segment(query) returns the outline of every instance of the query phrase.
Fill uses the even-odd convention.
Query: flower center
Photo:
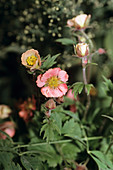
[[[54,76],[52,77],[47,80],[47,84],[50,88],[54,88],[58,87],[58,86],[60,83],[59,77],[58,79],[56,76]]]
[[[37,57],[33,55],[26,58],[28,59],[26,61],[29,66],[33,66],[35,63],[37,59]]]

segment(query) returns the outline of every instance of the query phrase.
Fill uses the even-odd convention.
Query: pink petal
[[[49,87],[48,86],[46,87],[41,88],[41,92],[44,96],[49,97],[53,97],[51,93],[51,91]]]
[[[13,128],[8,128],[3,131],[6,133],[11,137],[13,137],[15,134],[15,129]]]
[[[59,70],[58,77],[59,77],[61,81],[66,82],[68,79],[68,75],[66,71],[62,70],[60,72]]]
[[[43,87],[45,84],[44,80],[43,82],[42,79],[42,75],[41,74],[37,77],[37,81],[36,82],[38,87]]]
[[[47,97],[59,97],[63,96],[63,92],[60,90],[58,89],[60,88],[55,88],[55,89],[48,87],[43,87],[41,90],[42,94]]]
[[[61,84],[58,86],[59,90],[63,93],[64,96],[68,90],[68,88],[66,84]]]
[[[42,77],[42,81],[46,82],[47,80],[48,79],[54,76],[57,76],[59,72],[61,69],[59,68],[52,68],[54,69],[50,69],[44,73]]]
[[[74,93],[72,93],[72,89],[70,89],[67,93],[67,95],[66,96],[71,99],[74,100],[75,98],[74,97]]]

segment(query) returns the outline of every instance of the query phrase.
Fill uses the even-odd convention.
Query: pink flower
[[[84,29],[89,25],[89,20],[90,22],[91,15],[81,14],[73,18],[68,20],[67,23],[67,24],[69,27],[73,27],[77,30]]]
[[[8,121],[6,122],[5,122],[1,124],[0,125],[0,130],[1,130],[6,133],[11,137],[13,137],[15,134],[15,124],[13,122],[9,121]],[[0,134],[0,139],[6,139],[6,135],[5,135],[1,133]]]
[[[30,70],[37,69],[39,69],[41,65],[41,61],[40,56],[38,51],[33,49],[31,49],[22,54],[21,60],[23,65],[27,67],[28,68],[30,68]]]
[[[9,106],[3,104],[1,105],[0,106],[0,119],[3,119],[9,117],[9,115],[10,115],[12,111]]]
[[[54,69],[50,69],[43,74],[44,75],[40,74],[37,78],[37,82],[36,80],[37,86],[41,88],[41,92],[44,96],[49,97],[61,97],[66,94],[66,93],[68,89],[67,84],[66,86],[66,82],[68,79],[68,73],[67,75],[66,71],[62,70],[59,68],[52,68]]]
[[[76,53],[78,57],[85,57],[89,55],[89,47],[87,43],[78,43],[76,46]]]
[[[30,110],[23,110],[19,111],[18,115],[19,113],[19,115],[26,123],[30,121],[33,116],[33,112]]]
[[[36,110],[36,101],[34,97],[32,95],[32,98],[28,98],[28,99],[18,106],[20,110],[19,113],[19,115],[22,119],[23,117],[23,119],[26,123],[30,121],[32,119],[33,115],[33,110]]]

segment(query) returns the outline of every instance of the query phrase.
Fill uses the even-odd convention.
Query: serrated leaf
[[[12,153],[8,152],[0,152],[0,163],[4,169],[5,170],[22,170],[22,168],[18,165],[20,164],[15,165],[15,163],[13,161],[14,155]]]
[[[51,57],[51,55],[48,55],[46,58],[46,59],[41,67],[41,69],[47,69],[53,66],[56,62],[56,60],[55,62],[56,58],[61,54],[57,54]]]
[[[58,133],[62,133],[61,132],[59,128],[56,124],[57,123],[52,121],[54,120],[50,120],[45,124],[43,125],[40,132],[40,135],[43,131],[44,133],[43,139],[46,139],[48,143],[50,140],[54,140],[54,133],[55,129]]]
[[[66,160],[75,160],[76,157],[78,152],[80,152],[79,146],[78,148],[76,145],[75,145],[71,143],[66,144],[65,142],[64,144],[62,144],[60,148],[61,148],[62,152],[63,155]]]
[[[57,39],[56,42],[59,42],[63,45],[71,45],[76,44],[76,41],[74,41],[68,38],[59,38],[61,39]]]
[[[55,128],[59,134],[61,134],[62,122],[61,118],[58,112],[53,112],[55,113],[50,116],[55,120],[55,123],[56,127]]]
[[[78,82],[73,84],[73,88],[72,92],[74,92],[74,97],[76,98],[78,94],[80,94],[82,92],[84,85],[82,82]]]
[[[72,136],[76,136],[74,135],[81,137],[81,131],[80,127],[78,123],[73,120],[75,119],[69,119],[71,120],[67,120],[64,125],[62,129],[62,133],[66,135],[68,135],[68,134]]]
[[[37,156],[21,156],[21,161],[22,165],[27,169],[25,170],[32,170],[30,169],[37,170],[40,168],[40,170],[43,170],[44,169],[43,164],[39,161]]]
[[[85,87],[87,91],[87,95],[89,95],[91,88],[94,87],[93,84],[86,84]]]

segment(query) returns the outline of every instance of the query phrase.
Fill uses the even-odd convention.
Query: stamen
[[[54,77],[49,78],[46,83],[50,88],[57,88],[60,83],[61,83],[59,79],[60,78],[55,77],[57,76],[52,76]]]
[[[26,58],[28,59],[26,61],[29,66],[33,66],[35,63],[37,59],[37,57],[33,55]]]

